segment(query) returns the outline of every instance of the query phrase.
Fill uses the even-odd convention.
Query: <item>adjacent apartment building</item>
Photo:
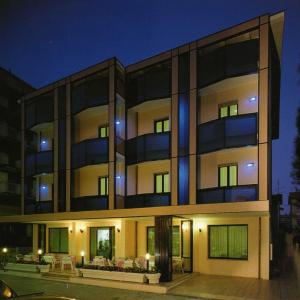
[[[21,112],[20,105],[16,102],[20,97],[33,91],[34,91],[34,88],[8,71],[0,67],[0,216],[3,215],[19,214],[21,211],[21,127]]]
[[[250,277],[268,279],[270,261],[272,257],[271,245],[270,206],[272,181],[271,164],[272,140],[278,138],[279,127],[280,63],[284,14],[280,13],[272,15],[267,14],[125,67],[115,57],[58,81],[22,97],[22,216],[1,217],[1,222],[20,222],[33,224],[33,252],[40,248],[47,253],[68,253],[80,259],[80,253],[84,250],[87,261],[98,255],[106,257],[139,257],[150,253],[162,274],[161,281],[170,281],[174,272],[174,260],[183,262],[184,272]]]

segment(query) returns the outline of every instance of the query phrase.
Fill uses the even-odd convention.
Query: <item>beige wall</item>
[[[260,234],[259,225],[259,217],[244,218],[194,218],[194,271],[206,274],[210,274],[232,276],[237,276],[259,278],[268,279],[268,273],[269,255],[262,256],[263,260],[261,270],[261,276],[259,273],[259,238]],[[248,225],[248,260],[222,259],[212,259],[208,258],[208,225],[216,225],[219,224],[244,224]],[[264,249],[269,247],[268,241],[264,240],[262,249]],[[199,225],[201,228],[201,232],[199,232]]]
[[[74,196],[77,197],[87,196],[98,195],[98,178],[102,176],[108,176],[108,165],[106,164],[102,164],[100,165],[96,165],[88,166],[74,170]]]
[[[36,182],[36,195],[40,196],[39,197],[38,201],[46,201],[53,200],[53,174],[49,174],[45,175],[42,175],[36,176],[37,181]],[[46,189],[42,189],[42,186],[46,187],[44,188]]]
[[[159,161],[151,162],[147,162],[139,164],[138,163],[137,170],[137,194],[152,193],[154,192],[154,174],[158,173],[169,172],[170,174],[170,161],[168,160],[161,160]],[[127,180],[127,185],[131,185],[134,183],[129,180]],[[135,187],[130,187],[128,190],[132,191]]]
[[[258,160],[257,147],[255,146],[253,147],[246,147],[239,149],[231,149],[223,151],[215,152],[203,155],[198,158],[198,171],[201,167],[200,178],[198,175],[198,188],[210,188],[218,186],[218,165],[224,165],[234,163],[238,163],[238,185],[257,184],[258,182],[257,174]],[[247,164],[254,162],[254,166],[248,168]]]
[[[100,107],[95,107],[85,110],[77,115],[76,114],[75,121],[75,142],[77,143],[84,140],[94,138],[98,138],[98,128],[103,125],[107,125],[108,123],[108,107],[106,106],[102,106]]]
[[[253,74],[240,77],[232,78],[224,80],[201,90],[201,97],[199,97],[200,105],[200,110],[198,110],[198,124],[207,122],[213,120],[218,119],[219,105],[232,102],[238,104],[238,114],[244,114],[256,112],[258,111],[258,78],[257,74]],[[257,99],[253,102],[249,102],[249,99],[255,96]]]

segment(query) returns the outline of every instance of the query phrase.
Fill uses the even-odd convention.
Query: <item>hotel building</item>
[[[185,272],[249,277],[269,279],[269,268],[272,257],[272,236],[270,222],[270,207],[272,180],[272,140],[279,137],[280,62],[284,14],[280,13],[272,15],[267,14],[125,67],[117,58],[110,59],[41,88],[21,98],[22,122],[22,215],[1,218],[1,222],[17,222],[33,224],[33,252],[40,248],[46,253],[69,253],[81,261],[80,254],[83,250],[87,261],[98,255],[109,258],[145,256],[149,252],[162,275],[161,281],[170,281],[174,272],[174,259],[181,258]]]

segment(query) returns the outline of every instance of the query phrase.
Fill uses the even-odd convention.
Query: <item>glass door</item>
[[[193,221],[189,220],[185,220],[181,222],[181,235],[182,239],[181,240],[183,264],[185,273],[186,272],[192,272],[193,270]]]
[[[90,231],[90,243],[91,259],[92,259],[96,256],[101,256],[108,259],[112,259],[114,257],[115,247],[115,228],[113,227],[99,227],[95,228],[91,228]]]

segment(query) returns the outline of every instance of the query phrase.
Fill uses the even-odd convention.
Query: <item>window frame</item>
[[[234,117],[239,115],[239,106],[237,101],[232,101],[234,102],[228,102],[220,104],[219,103],[218,110],[218,118],[221,119],[227,118]],[[230,115],[230,107],[234,105],[238,106],[237,107],[237,114],[235,115]],[[221,117],[221,109],[225,107],[227,110],[227,116],[223,117]]]
[[[228,188],[235,187],[239,185],[238,182],[239,175],[238,172],[238,163],[229,163],[231,164],[219,165],[218,168],[218,188]],[[220,169],[224,167],[228,168],[227,169],[227,185],[225,186],[221,186],[220,184],[221,182]],[[236,166],[236,185],[230,185],[230,171],[229,171],[231,166]]]
[[[99,139],[108,138],[109,136],[109,125],[108,123],[106,124],[100,125],[98,128],[98,137]],[[106,136],[105,137],[101,137],[101,129],[105,129]]]
[[[237,260],[248,261],[249,259],[249,228],[248,224],[217,224],[213,225],[208,225],[208,259],[218,259],[233,260]],[[236,226],[245,226],[247,229],[247,257],[243,258],[229,257],[229,244],[230,246],[229,239],[229,227],[233,227]],[[227,227],[227,257],[219,257],[211,256],[210,251],[210,241],[211,233],[210,228],[212,228],[213,227]]]
[[[69,252],[69,228],[67,227],[51,227],[49,228],[48,229],[48,252],[51,253],[55,253],[68,254]],[[50,251],[52,250],[50,246],[50,231],[53,230],[59,230],[60,234],[59,235],[59,251],[61,248],[61,230],[64,230],[62,229],[67,230],[68,246],[68,251],[66,252],[58,251],[60,252]]]
[[[149,251],[149,231],[153,229],[154,231],[154,256],[155,254],[155,226],[147,226],[146,229],[146,249],[147,253],[148,253],[153,256]]]
[[[155,194],[159,194],[170,193],[170,174],[169,172],[163,172],[161,173],[155,173],[154,176],[154,192]],[[156,177],[161,175],[162,177],[162,192],[157,192],[156,187],[157,189],[156,182]],[[168,189],[169,191],[164,191],[164,181],[165,181],[164,177],[165,175],[169,175],[169,187]]]
[[[154,121],[154,133],[160,134],[163,133],[170,132],[170,119],[168,116],[167,118],[159,119]],[[160,123],[160,121],[162,126],[162,130],[161,132],[157,132],[156,127],[157,129],[157,124]],[[168,126],[169,124],[169,130],[164,131],[166,130],[164,130],[164,125],[167,120],[169,122]]]
[[[109,184],[109,178],[106,174],[106,176],[99,176],[98,179],[98,196],[102,196],[105,197],[103,196],[108,196]],[[101,179],[105,179],[106,181],[106,186],[105,184],[106,191],[107,192],[103,195],[101,193]]]

